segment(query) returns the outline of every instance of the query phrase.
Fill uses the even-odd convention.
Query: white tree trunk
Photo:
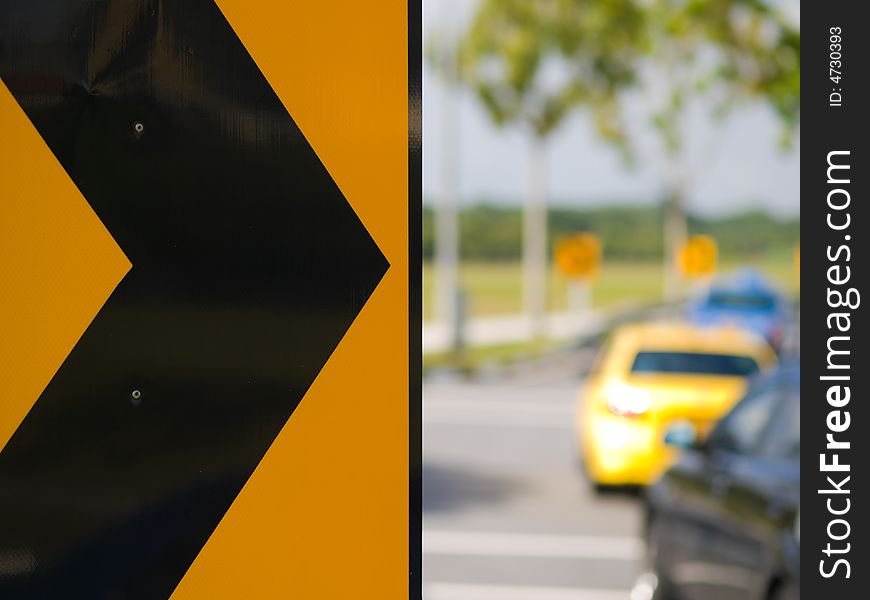
[[[453,350],[457,350],[463,333],[459,330],[463,322],[463,315],[459,314],[459,232],[457,203],[460,162],[460,131],[457,87],[455,83],[455,43],[451,38],[443,47],[444,85],[440,100],[442,120],[441,125],[441,165],[439,194],[435,208],[435,246],[434,317],[441,322],[448,333],[448,345]]]
[[[682,297],[682,275],[679,270],[677,258],[681,248],[683,248],[688,238],[688,230],[684,185],[679,169],[676,165],[672,165],[669,185],[664,209],[664,300],[669,303],[678,302]]]
[[[544,140],[534,139],[531,151],[528,189],[524,207],[523,222],[523,300],[524,310],[530,323],[531,332],[534,339],[546,336],[547,274],[547,160]]]

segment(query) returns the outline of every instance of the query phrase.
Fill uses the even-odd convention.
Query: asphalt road
[[[525,368],[521,374],[492,376],[486,381],[469,382],[454,378],[428,379],[424,385],[424,600],[625,600],[638,573],[643,547],[639,536],[640,511],[637,499],[627,495],[599,496],[589,489],[576,467],[573,423],[575,398],[582,382],[570,360]]]

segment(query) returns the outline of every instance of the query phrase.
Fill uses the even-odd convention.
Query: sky
[[[698,103],[690,107],[685,122],[687,126],[685,172],[687,204],[691,212],[711,216],[760,209],[782,217],[799,216],[799,179],[800,151],[799,134],[793,147],[785,152],[779,144],[780,126],[768,108],[759,104],[742,107],[720,122],[710,117],[708,107]],[[444,190],[444,159],[457,161],[456,195],[463,205],[482,201],[505,204],[519,204],[526,189],[531,140],[518,128],[496,128],[472,94],[465,91],[449,92],[428,64],[424,69],[424,199],[436,205]],[[637,100],[629,108],[628,118],[637,134],[637,166],[628,169],[614,150],[597,139],[587,118],[582,113],[570,118],[554,136],[547,148],[547,174],[548,196],[552,204],[585,207],[616,203],[636,204],[657,202],[664,196],[666,170],[657,141],[646,122],[642,105]],[[438,30],[445,21],[460,30],[470,21],[478,0],[435,0],[424,4],[424,33]],[[457,139],[451,142],[444,126],[450,94],[459,123]]]

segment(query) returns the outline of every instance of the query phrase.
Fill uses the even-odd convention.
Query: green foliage
[[[642,260],[661,257],[663,241],[662,236],[662,225],[663,215],[661,206],[615,207],[600,208],[582,211],[568,208],[552,208],[549,212],[549,229],[551,240],[550,248],[563,235],[584,231],[593,232],[600,238],[604,247],[605,256],[613,258]]]
[[[513,259],[519,256],[519,252],[522,221],[522,213],[518,210],[506,210],[496,207],[481,205],[463,210],[459,221],[461,256],[466,258],[487,256],[492,259],[499,260]]]
[[[496,124],[521,123],[539,138],[545,138],[557,128],[572,109],[581,104],[590,108],[595,116],[599,131],[606,140],[622,141],[623,133],[618,119],[617,102],[619,91],[635,81],[634,59],[642,45],[643,11],[634,0],[601,0],[594,2],[574,0],[482,0],[476,17],[460,48],[459,57],[460,77],[475,91]]]
[[[744,101],[761,101],[772,107],[783,125],[783,141],[788,143],[799,121],[800,107],[800,30],[780,13],[774,3],[763,0],[649,0],[646,13],[646,30],[652,52],[639,63],[655,80],[650,85],[661,88],[664,98],[653,112],[653,123],[660,134],[668,152],[674,154],[680,150],[682,134],[680,127],[686,101],[693,97],[703,95],[712,100],[715,116],[723,116],[735,105]]]
[[[583,210],[561,207],[549,209],[549,248],[563,235],[589,230],[598,235],[603,242],[605,259],[647,261],[662,260],[662,207],[634,206],[619,206]],[[749,212],[738,215],[719,218],[689,217],[690,233],[709,234],[717,240],[723,259],[745,259],[773,253],[790,253],[800,238],[799,219],[780,221],[763,212]],[[459,212],[461,258],[466,261],[513,261],[520,258],[522,233],[521,225],[522,213],[520,208],[485,205],[475,205]],[[423,242],[424,258],[431,259],[434,254],[434,217],[431,207],[424,208],[424,231]]]
[[[715,220],[690,217],[689,222],[691,234],[708,234],[716,239],[724,256],[743,258],[779,253],[790,257],[800,238],[800,220],[796,219],[780,221],[761,211],[754,211]]]
[[[620,104],[625,92],[645,87],[656,90],[661,98],[653,110],[652,121],[669,153],[676,154],[681,144],[680,118],[689,99],[705,93],[712,98],[717,115],[725,114],[736,102],[755,99],[768,103],[781,118],[786,142],[799,120],[800,96],[800,30],[780,14],[774,2],[760,0],[511,0],[483,0],[459,50],[460,78],[475,91],[496,125],[525,124],[539,139],[552,133],[570,112],[582,106],[590,111],[603,138],[625,147],[628,139],[622,125]]]

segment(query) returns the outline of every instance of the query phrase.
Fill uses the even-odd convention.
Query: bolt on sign
[[[420,92],[420,0],[385,0],[376,6],[349,0],[306,2],[223,0],[4,0],[0,5],[0,525],[0,599],[418,598],[420,585]]]
[[[557,269],[560,274],[567,278],[591,281],[597,277],[600,267],[602,252],[601,242],[597,236],[591,233],[585,232],[561,238],[555,246],[554,257]]]
[[[717,268],[718,254],[718,247],[716,242],[712,237],[705,235],[696,235],[688,238],[678,254],[678,265],[683,275],[689,278],[696,278],[709,277],[715,274]]]

